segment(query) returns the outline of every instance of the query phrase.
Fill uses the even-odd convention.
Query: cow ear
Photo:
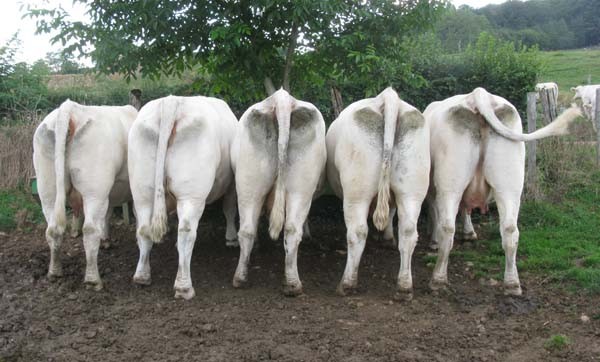
[[[572,87],[569,89],[573,92],[574,92],[579,88],[577,87]]]

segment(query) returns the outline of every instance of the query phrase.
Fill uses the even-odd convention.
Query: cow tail
[[[72,110],[76,104],[68,99],[59,107],[55,125],[55,148],[54,163],[56,179],[56,194],[54,208],[54,217],[51,225],[49,225],[48,232],[58,236],[64,233],[66,226],[66,192],[65,188],[66,174],[66,146]]]
[[[156,243],[160,242],[167,230],[167,214],[165,196],[165,161],[169,138],[175,125],[176,115],[179,99],[174,96],[170,96],[163,99],[160,104],[160,113],[159,128],[158,145],[156,153],[155,168],[154,200],[152,216],[149,233],[149,238]]]
[[[503,124],[496,115],[489,99],[490,95],[484,88],[476,88],[473,93],[476,108],[481,114],[492,129],[497,133],[503,137],[515,141],[528,141],[545,138],[551,136],[564,135],[569,133],[569,125],[577,118],[582,115],[578,107],[572,106],[556,118],[553,122],[542,128],[530,134],[524,134],[518,133]]]
[[[292,100],[289,94],[283,90],[280,90],[273,95],[275,103],[275,111],[278,127],[278,164],[276,181],[275,186],[275,195],[269,222],[269,231],[270,237],[274,240],[278,238],[283,226],[285,219],[285,179],[287,168],[287,152],[290,134],[290,127]]]
[[[382,97],[383,103],[384,126],[383,143],[383,158],[380,175],[376,207],[373,216],[373,220],[374,224],[378,230],[384,230],[388,223],[389,213],[390,187],[390,169],[392,150],[395,137],[395,132],[398,120],[399,106],[399,100],[395,91],[390,87],[382,92],[378,97]]]

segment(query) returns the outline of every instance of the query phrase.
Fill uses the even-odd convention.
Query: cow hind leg
[[[223,199],[223,211],[225,216],[226,222],[226,235],[225,235],[227,247],[239,247],[239,243],[237,239],[237,235],[235,223],[235,219],[237,211],[235,185],[228,191],[225,195]]]
[[[477,235],[474,229],[474,227],[472,223],[471,214],[468,210],[463,208],[461,211],[463,226],[462,239],[465,240],[477,240]]]
[[[239,288],[243,287],[247,284],[248,276],[248,267],[250,256],[255,240],[261,208],[263,203],[263,199],[258,200],[251,200],[250,203],[239,204],[240,222],[240,229],[238,233],[238,238],[240,250],[240,255],[232,283],[235,288]]]
[[[383,246],[387,248],[396,248],[398,244],[394,236],[394,230],[393,223],[394,217],[396,213],[396,207],[390,207],[388,221],[387,225],[383,232]]]
[[[76,238],[79,236],[82,226],[83,222],[83,218],[81,214],[77,212],[73,211],[72,216],[70,228],[70,235],[72,238]]]
[[[136,234],[138,247],[139,247],[139,258],[135,273],[133,277],[133,282],[140,285],[151,285],[151,270],[149,261],[150,257],[150,253],[154,242],[144,235],[140,231],[142,225],[149,225],[151,216],[152,203],[148,203],[145,205],[139,205],[139,212],[136,211],[137,225],[138,225]]]
[[[286,218],[284,238],[285,258],[285,269],[284,294],[288,296],[296,296],[302,294],[302,284],[299,277],[297,262],[298,249],[303,235],[303,228],[306,222],[311,202],[311,195],[306,196],[289,194],[287,202]]]
[[[396,296],[398,299],[411,300],[413,295],[412,267],[411,269],[412,256],[418,240],[417,223],[421,205],[421,201],[407,195],[402,195],[395,200],[398,207],[398,249],[400,253],[400,267],[397,282],[397,292]]]
[[[453,193],[439,193],[436,198],[435,202],[437,221],[434,232],[437,237],[438,249],[438,255],[432,278],[430,282],[430,288],[434,290],[444,288],[448,283],[447,271],[449,255],[453,245],[455,230],[455,221],[461,196],[461,194]]]
[[[358,282],[358,269],[361,257],[364,250],[368,232],[367,219],[369,208],[369,202],[350,203],[344,199],[344,216],[347,229],[347,260],[346,265],[342,279],[337,288],[337,293],[341,295],[345,295],[350,291],[356,289]]]
[[[176,299],[182,298],[188,300],[195,296],[195,292],[192,284],[191,273],[191,259],[196,238],[196,234],[199,220],[204,210],[205,204],[203,200],[193,199],[195,200],[188,200],[178,201],[177,211],[179,220],[178,230],[177,247],[179,258],[179,263],[177,275],[174,285]]]
[[[104,223],[101,225],[103,226],[101,236],[101,247],[104,249],[108,249],[110,246],[110,217],[111,219],[113,208],[109,207],[106,214],[104,218]]]
[[[505,266],[504,281],[505,293],[509,295],[521,295],[522,291],[518,274],[516,262],[516,257],[519,238],[519,231],[517,225],[517,221],[520,203],[520,195],[507,193],[495,192],[495,198],[497,203],[500,221],[500,230],[502,241],[502,246],[505,253]]]
[[[63,276],[62,262],[60,256],[60,250],[63,240],[64,234],[56,232],[56,228],[48,227],[46,231],[46,240],[49,246],[50,250],[50,260],[49,267],[47,275],[50,280],[54,280]]]
[[[86,268],[84,282],[89,287],[95,290],[101,290],[103,286],[98,269],[97,258],[104,226],[106,214],[108,207],[108,196],[104,199],[84,198],[84,211],[83,240],[86,257]]]

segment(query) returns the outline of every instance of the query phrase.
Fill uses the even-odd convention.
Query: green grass
[[[15,190],[0,190],[0,231],[8,231],[14,229],[16,226],[16,216],[18,212],[24,209],[27,210],[27,221],[35,223],[40,223],[44,220],[40,205],[36,201],[30,193],[28,189],[19,189]]]
[[[570,88],[578,85],[587,84],[589,74],[590,75],[592,84],[596,84],[600,83],[600,49],[593,49],[589,50],[581,49],[579,50],[570,50],[558,51],[540,52],[544,64],[544,68],[540,78],[540,82],[547,82],[551,81],[556,82],[559,86],[559,94],[571,94],[570,100],[572,96]]]
[[[561,334],[556,334],[558,335],[553,335],[547,339],[544,343],[544,348],[551,351],[556,351],[561,350],[565,348],[569,345],[571,344],[571,343],[570,339],[566,336]]]
[[[577,292],[582,288],[594,293],[600,293],[600,171],[590,173],[591,184],[573,185],[559,204],[548,201],[526,201],[521,206],[519,220],[520,238],[517,259],[520,274],[530,273]],[[482,240],[475,242],[479,249],[459,250],[454,253],[465,261],[473,261],[475,272],[487,276],[502,279],[504,268],[504,252],[501,246],[501,239],[498,229],[497,217],[489,218],[494,221],[485,227]]]

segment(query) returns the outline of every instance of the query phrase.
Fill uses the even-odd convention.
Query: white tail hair
[[[285,219],[285,177],[287,169],[287,151],[290,134],[290,124],[293,99],[285,90],[281,89],[272,95],[275,106],[275,113],[278,125],[278,168],[275,186],[275,195],[269,222],[269,231],[270,237],[274,240],[278,238],[283,226]]]
[[[77,104],[68,99],[60,105],[57,116],[55,126],[55,150],[54,161],[56,181],[56,195],[55,199],[53,225],[49,226],[48,231],[56,235],[62,235],[66,227],[66,194],[65,185],[66,173],[65,168],[66,150],[66,146],[69,129],[69,124],[72,111]]]
[[[156,243],[160,242],[167,230],[167,216],[164,181],[166,153],[170,136],[175,125],[177,109],[180,101],[177,96],[169,96],[161,99],[160,107],[159,133],[155,164],[155,173],[154,196],[153,210],[148,236],[152,241]]]
[[[390,169],[391,157],[395,136],[395,132],[398,119],[399,107],[399,98],[396,92],[390,86],[376,97],[381,99],[383,104],[384,123],[383,146],[383,158],[380,175],[376,207],[373,216],[373,220],[374,224],[378,230],[384,230],[388,223],[389,215],[390,183]]]
[[[518,133],[507,127],[499,120],[494,111],[490,101],[491,94],[482,88],[476,88],[473,92],[476,107],[493,130],[501,136],[514,141],[530,141],[558,135],[564,135],[569,133],[569,125],[577,118],[581,115],[581,110],[574,105],[559,115],[553,122],[542,128],[530,134],[524,134]]]

